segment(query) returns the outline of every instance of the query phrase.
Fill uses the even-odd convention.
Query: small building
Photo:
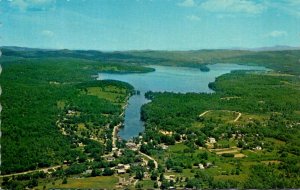
[[[92,170],[90,169],[87,170],[82,173],[85,174],[87,175],[92,173]]]
[[[145,178],[149,178],[150,176],[148,172],[144,172],[144,176]]]
[[[168,148],[168,146],[164,144],[160,144],[162,145],[158,145],[164,150],[167,150]]]
[[[70,110],[69,109],[66,115],[69,116],[74,116],[76,113],[76,111]]]
[[[109,156],[110,157],[106,157],[106,160],[109,162],[115,161],[115,157]]]
[[[199,165],[199,169],[205,169],[203,164],[199,164],[198,167]]]
[[[122,155],[122,151],[120,150],[118,150],[113,153],[118,157],[120,157]]]
[[[115,167],[118,169],[124,169],[124,167],[125,169],[124,164],[119,164]]]
[[[174,180],[175,179],[175,175],[167,175],[166,174],[165,179],[170,180]]]
[[[126,145],[128,148],[134,151],[137,151],[138,149],[137,145],[135,143],[131,142],[127,142]]]
[[[257,146],[256,145],[255,150],[262,150],[262,147],[261,146]]]
[[[126,170],[124,169],[117,169],[117,173],[120,174],[125,174],[126,172]]]
[[[130,165],[128,164],[126,164],[125,163],[124,168],[126,171],[130,169]]]
[[[217,143],[216,142],[215,138],[211,137],[208,138],[208,143],[215,144],[213,143]]]
[[[128,164],[123,165],[125,164],[119,164],[115,167],[115,171],[116,170],[118,174],[123,174],[127,172],[127,170],[131,169],[130,168],[130,165]]]

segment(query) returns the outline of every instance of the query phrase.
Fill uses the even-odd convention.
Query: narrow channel
[[[155,71],[150,73],[119,74],[113,73],[99,73],[98,80],[102,80],[111,79],[126,82],[134,86],[135,90],[140,90],[140,95],[134,95],[130,97],[125,113],[125,117],[124,128],[120,129],[118,135],[123,139],[128,140],[134,137],[138,136],[138,134],[144,131],[144,125],[140,118],[140,110],[142,105],[150,101],[143,96],[147,91],[162,92],[166,91],[179,93],[196,92],[212,93],[213,92],[208,86],[209,83],[215,81],[216,78],[224,74],[229,73],[234,70],[268,70],[264,67],[258,66],[250,66],[234,64],[215,64],[213,65],[209,65],[209,72],[203,72],[197,68],[180,67],[162,66],[153,65],[149,67],[155,68]]]

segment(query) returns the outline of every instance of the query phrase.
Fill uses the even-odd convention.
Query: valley
[[[31,50],[3,47],[3,55],[0,60],[3,70],[0,81],[2,87],[1,104],[3,108],[1,115],[2,128],[1,147],[2,156],[1,173],[1,185],[8,189],[91,188],[109,189],[198,188],[299,188],[299,137],[300,107],[299,50],[265,52],[224,50],[175,52],[112,52],[57,50]],[[133,127],[143,127],[143,131],[132,127],[126,120],[131,114],[126,111],[131,105],[133,100],[140,103],[135,108],[137,123]],[[135,132],[127,136],[123,134],[129,126]],[[204,62],[209,70],[204,71],[200,70]],[[256,68],[268,68],[260,71]]]

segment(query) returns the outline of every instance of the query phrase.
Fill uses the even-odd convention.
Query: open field
[[[104,88],[103,89],[98,87],[91,87],[87,88],[87,93],[88,95],[92,95],[96,96],[100,98],[103,98],[109,101],[116,103],[120,103],[125,98],[124,95],[125,93],[126,95],[126,90],[124,89],[120,89],[113,86],[108,86]]]
[[[98,177],[78,178],[68,178],[67,180],[67,184],[62,184],[62,180],[59,180],[55,181],[55,184],[50,183],[50,184],[45,185],[47,189],[52,188],[75,189],[79,188],[88,189],[113,189],[116,185],[118,182],[118,178],[113,176],[100,176]],[[43,186],[39,188],[41,189],[44,187]]]

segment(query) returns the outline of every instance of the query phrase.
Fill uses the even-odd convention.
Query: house
[[[199,165],[199,169],[205,169],[203,164],[199,164],[198,167]]]
[[[125,174],[127,171],[128,170],[130,169],[130,165],[128,164],[123,165],[125,164],[118,164],[115,168],[118,174]]]
[[[128,148],[134,151],[137,151],[138,149],[137,145],[135,143],[131,142],[127,142],[126,145]]]
[[[126,172],[126,170],[124,169],[117,169],[117,173],[120,174],[125,174]]]
[[[217,143],[216,142],[215,138],[209,137],[208,139],[208,143],[215,144],[213,143]]]
[[[118,169],[124,169],[124,167],[125,169],[124,164],[119,164],[115,167]]]
[[[174,180],[175,179],[175,175],[167,175],[166,174],[165,179],[170,180]]]
[[[87,175],[92,173],[92,171],[93,170],[89,169],[84,172],[82,173],[85,174]]]
[[[254,149],[258,150],[262,150],[262,147],[260,146],[256,146],[256,148]]]
[[[69,116],[74,116],[76,113],[76,111],[70,110],[69,109],[66,115]]]
[[[130,169],[130,165],[128,164],[126,164],[125,163],[124,168],[126,171]]]
[[[108,162],[115,161],[115,157],[109,156],[110,157],[106,157],[106,159]]]
[[[172,136],[173,132],[172,131],[168,131],[160,130],[159,132],[163,134],[163,135]]]
[[[168,148],[168,146],[164,144],[160,144],[162,145],[158,145],[164,150],[167,150]]]
[[[144,176],[145,178],[149,178],[150,176],[148,172],[144,172]]]
[[[113,153],[118,157],[122,155],[122,151],[120,150],[118,150]]]

